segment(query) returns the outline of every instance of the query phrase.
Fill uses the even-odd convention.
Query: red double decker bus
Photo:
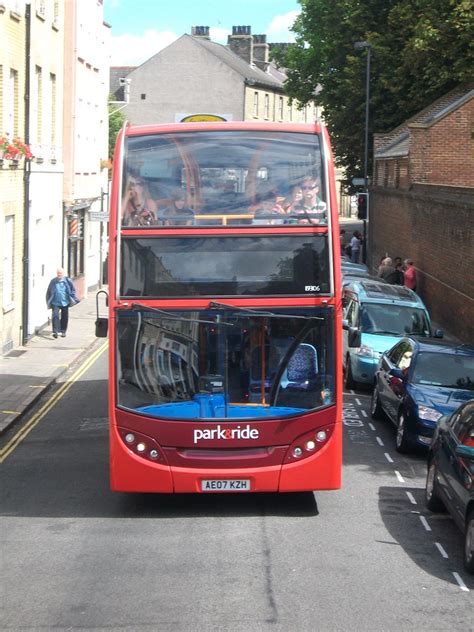
[[[341,326],[341,293],[339,232],[332,156],[326,131],[320,124],[308,125],[230,122],[124,127],[117,141],[110,204],[109,300],[108,332],[110,344],[110,472],[113,491],[176,493],[201,492],[283,492],[340,488],[342,451]],[[100,318],[98,335],[107,335]]]

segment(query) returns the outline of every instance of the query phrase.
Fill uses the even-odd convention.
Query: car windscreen
[[[445,353],[424,353],[422,352],[418,354],[411,378],[414,383],[474,391],[474,356],[463,355],[456,353],[451,354]]]
[[[121,267],[121,297],[137,296],[155,298],[182,296],[309,295],[330,293],[330,261],[327,235],[317,234],[300,234],[296,235],[252,236],[224,236],[142,237],[138,238],[126,237],[122,240]]]
[[[413,335],[427,337],[431,335],[429,322],[426,314],[424,310],[419,308],[393,303],[382,304],[374,303],[362,303],[361,308],[360,320],[362,333],[388,335]]]

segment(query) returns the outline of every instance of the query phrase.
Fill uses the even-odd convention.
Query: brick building
[[[391,256],[413,257],[417,270],[418,282],[417,291],[426,303],[434,320],[465,342],[474,343],[474,84],[459,86],[389,133],[374,135],[374,179],[371,195],[369,237],[372,268],[377,268],[380,257],[387,253]]]

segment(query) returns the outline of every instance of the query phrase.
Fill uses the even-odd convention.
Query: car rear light
[[[288,450],[285,457],[284,463],[299,461],[315,453],[325,445],[326,445],[332,435],[334,427],[333,425],[321,429],[313,430],[302,435],[293,441]]]
[[[119,434],[129,450],[142,458],[155,462],[165,462],[164,454],[163,453],[155,439],[134,431],[132,432],[123,428],[119,428]]]

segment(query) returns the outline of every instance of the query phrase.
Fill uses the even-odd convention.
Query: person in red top
[[[404,274],[404,286],[416,292],[416,270],[413,264],[413,259],[405,259],[403,272]]]

